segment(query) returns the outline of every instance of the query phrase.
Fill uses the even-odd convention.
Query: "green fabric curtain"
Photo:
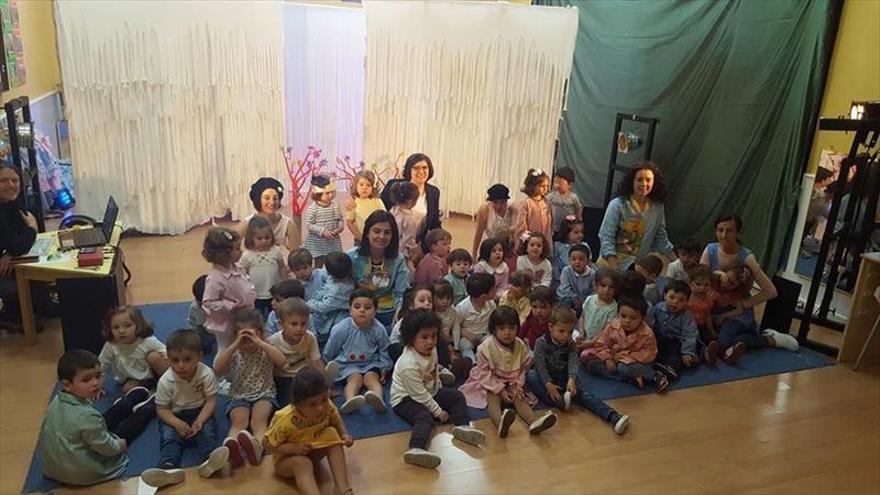
[[[535,4],[578,6],[579,26],[567,108],[556,167],[571,166],[577,171],[576,190],[586,206],[602,207],[615,116],[619,112],[659,118],[652,158],[663,171],[669,196],[666,203],[668,230],[674,243],[691,236],[702,242],[714,241],[714,219],[721,214],[736,213],[744,218],[743,240],[764,266],[775,272],[796,205],[801,175],[810,150],[841,5],[834,0],[712,1],[600,1],[537,0]]]

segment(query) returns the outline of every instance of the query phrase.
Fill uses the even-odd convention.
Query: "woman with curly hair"
[[[665,184],[659,168],[652,162],[640,161],[622,179],[616,197],[608,204],[599,233],[601,258],[610,267],[621,270],[627,270],[638,257],[654,251],[669,255],[674,250],[666,231],[664,201],[665,197]]]

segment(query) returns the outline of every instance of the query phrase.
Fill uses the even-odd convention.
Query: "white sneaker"
[[[553,412],[549,412],[529,425],[529,433],[532,435],[540,435],[544,431],[552,427],[556,422],[557,417]]]
[[[563,410],[567,411],[570,409],[572,398],[571,394],[568,390],[562,395],[563,401]]]
[[[615,423],[614,422],[613,428],[616,434],[621,435],[625,433],[628,428],[630,421],[630,417],[627,415],[621,415]]]
[[[782,333],[772,329],[766,329],[762,332],[764,336],[768,336],[773,338],[776,344],[776,347],[783,348],[796,353],[799,349],[799,344],[796,338],[788,334]]]
[[[435,469],[440,465],[441,461],[440,457],[432,453],[422,449],[415,448],[411,448],[404,453],[404,460],[406,463],[430,469]]]
[[[339,368],[339,364],[334,361],[329,361],[325,367],[325,376],[326,382],[330,387],[335,382],[338,375]]]
[[[444,367],[440,366],[439,369],[439,378],[442,384],[446,386],[452,386],[455,382],[455,375],[450,371]]]
[[[469,426],[457,426],[452,429],[453,437],[461,441],[474,446],[479,446],[485,444],[485,434],[479,430]]]
[[[367,391],[364,395],[366,402],[370,404],[376,412],[381,413],[386,413],[387,408],[383,399],[381,396],[372,391]]]
[[[149,486],[156,488],[160,488],[171,485],[179,484],[185,480],[185,472],[181,469],[166,469],[152,468],[144,471],[141,475],[143,482]]]
[[[502,413],[499,423],[498,428],[498,434],[499,438],[505,438],[508,436],[509,430],[512,424],[516,418],[516,412],[512,409],[505,409]]]
[[[339,408],[339,412],[346,415],[351,413],[361,408],[366,402],[365,396],[358,395],[351,398],[344,402],[342,406]]]
[[[213,450],[209,456],[209,458],[199,466],[198,471],[199,476],[203,478],[209,478],[215,473],[224,469],[228,465],[229,455],[230,453],[227,447],[222,446]]]

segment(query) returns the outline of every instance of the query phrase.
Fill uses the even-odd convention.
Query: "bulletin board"
[[[26,74],[24,54],[20,25],[18,6],[18,0],[0,0],[0,28],[2,28],[2,50],[0,56],[3,67],[2,74],[2,86],[4,90],[15,88],[25,84],[26,80]]]

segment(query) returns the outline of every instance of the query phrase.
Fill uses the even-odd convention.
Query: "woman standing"
[[[391,191],[394,184],[408,181],[413,183],[419,189],[419,194],[413,210],[425,219],[424,225],[418,237],[420,244],[428,230],[441,227],[439,204],[440,190],[427,182],[435,175],[431,160],[427,155],[420,153],[414,153],[408,157],[405,163],[402,178],[389,180],[382,191],[381,198],[388,211],[394,206],[391,195]]]
[[[495,184],[488,189],[486,202],[480,206],[475,215],[477,225],[473,239],[472,256],[477,260],[479,246],[483,238],[507,238],[513,247],[513,237],[517,214],[515,206],[509,203],[509,189],[502,184]]]
[[[278,245],[289,251],[298,247],[301,242],[301,234],[289,217],[280,212],[281,200],[284,196],[284,186],[277,180],[270,177],[260,177],[251,187],[249,195],[257,215],[264,217],[270,222]],[[241,224],[241,234],[243,238],[248,222],[254,215],[253,214],[245,218]]]
[[[347,252],[352,261],[353,281],[357,287],[372,290],[378,300],[377,319],[390,330],[395,311],[401,304],[404,293],[409,285],[409,275],[404,258],[399,252],[399,235],[396,221],[393,215],[386,211],[376,210],[365,221],[363,235],[359,245]]]
[[[664,202],[665,198],[665,185],[659,168],[651,162],[638,162],[623,178],[615,198],[608,204],[603,221],[598,234],[601,245],[600,254],[603,261],[611,267],[622,271],[627,270],[638,257],[653,252],[671,255],[673,248],[666,231]]]

